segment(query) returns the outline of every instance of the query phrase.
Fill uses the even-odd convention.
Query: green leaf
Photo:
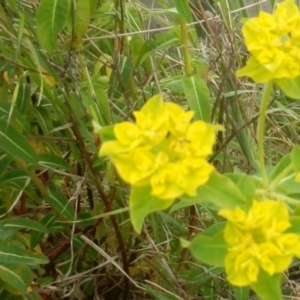
[[[35,106],[33,111],[39,125],[43,131],[43,132],[45,135],[49,133],[53,130],[53,126],[51,118],[49,114],[49,110],[48,112],[47,109],[41,106],[35,107],[37,106]]]
[[[227,222],[226,221],[222,221],[222,222],[215,223],[212,225],[202,233],[203,235],[207,236],[212,237],[219,233],[223,230],[224,230],[225,227]]]
[[[300,76],[294,79],[286,78],[276,79],[276,81],[275,81],[286,95],[291,98],[294,99],[300,99]]]
[[[95,86],[94,89],[96,96],[97,102],[98,100],[97,106],[99,107],[100,111],[99,120],[97,120],[100,125],[104,126],[110,124],[111,124],[111,117],[109,104],[109,100],[107,94],[103,88],[101,87]]]
[[[90,1],[88,0],[77,0],[76,3],[75,20],[74,35],[75,37],[73,41],[73,45],[75,48],[79,46],[81,44],[82,40],[88,29],[89,23],[90,23],[91,13]]]
[[[290,165],[291,161],[291,155],[285,155],[276,165],[272,170],[269,176],[271,181],[273,180],[279,175]],[[292,172],[293,174],[293,170],[291,170],[290,175]],[[298,152],[296,149],[294,153]],[[285,174],[288,176],[289,174]]]
[[[114,132],[114,127],[112,124],[111,126],[107,126],[100,129],[102,130],[99,131],[101,142],[102,143],[103,143],[107,141],[115,140],[116,138]]]
[[[12,292],[18,292],[22,294],[26,294],[27,292],[27,288],[32,282],[33,278],[32,273],[28,266],[24,264],[12,264],[2,263],[4,264],[0,264],[0,279],[8,285],[11,289],[7,288]]]
[[[192,16],[190,8],[187,0],[173,0],[173,4],[177,11],[180,16],[188,23],[192,22]]]
[[[151,189],[150,185],[145,187],[132,187],[129,200],[130,214],[132,225],[134,229],[139,234],[141,231],[144,220],[147,215],[153,212],[167,209],[174,201],[174,199],[167,200],[163,200],[151,195]]]
[[[59,222],[58,217],[51,213],[48,213],[45,217],[40,220],[40,224],[47,228],[48,232],[64,232],[64,228],[63,227]],[[34,248],[41,240],[44,236],[44,233],[36,231],[33,231],[31,234],[30,245],[31,248]]]
[[[0,160],[0,174],[4,173],[4,177],[6,173],[6,169],[12,161],[12,158],[8,155],[5,153],[1,153]]]
[[[38,222],[33,220],[22,218],[10,218],[12,219],[8,219],[1,221],[5,228],[12,230],[16,230],[27,229],[45,233],[49,232],[49,230],[41,224]]]
[[[287,229],[287,232],[290,232],[295,233],[299,235],[300,235],[300,216],[296,215],[297,216],[291,216],[289,222],[290,220],[291,226],[291,227]]]
[[[67,19],[70,10],[71,0],[42,0],[37,9],[36,14],[36,24],[37,32],[39,40],[44,48],[49,52],[57,50],[57,36],[63,27]]]
[[[0,240],[0,263],[10,263],[17,264],[21,263],[30,264],[45,264],[49,262],[47,257],[41,254],[40,254],[30,251],[4,240]]]
[[[250,289],[249,287],[233,287],[233,290],[235,295],[235,299],[238,300],[247,300],[249,299],[249,295]]]
[[[216,172],[213,172],[210,177],[209,181],[205,185],[201,186],[197,189],[197,195],[194,197],[192,197],[185,195],[181,197],[181,201],[173,205],[170,211],[171,213],[178,209],[200,203],[204,201],[212,203],[217,208],[234,208],[238,206],[241,207],[246,207],[252,203],[246,200],[237,186],[228,178],[224,175],[221,175]]]
[[[39,159],[39,164],[45,166],[49,168],[58,169],[63,169],[69,171],[70,171],[70,167],[68,163],[63,159],[62,158],[50,153],[44,153],[38,155]]]
[[[254,178],[246,174],[242,173],[230,173],[225,175],[229,178],[236,184],[240,191],[242,191],[243,197],[249,201],[251,201],[255,198],[256,194],[256,190],[257,186],[255,185],[259,184]]]
[[[209,237],[203,234],[197,235],[188,246],[188,248],[196,259],[206,264],[223,267],[224,266],[224,262],[227,251],[228,246],[225,242],[223,235],[223,231],[212,237]],[[182,245],[183,247],[188,244],[184,243]]]
[[[163,294],[162,292],[157,292],[159,291],[155,290],[144,284],[142,284],[143,288],[148,292],[146,293],[153,297],[154,300],[172,300],[177,299],[179,298],[173,298],[175,297],[167,294]]]
[[[171,32],[166,32],[159,34],[154,35],[156,36],[143,43],[139,43],[138,45],[132,44],[133,47],[134,63],[138,66],[142,65],[149,57],[152,53],[161,50],[161,51],[165,51],[173,47],[177,47],[180,43],[180,39],[178,37],[174,32],[170,31]]]
[[[21,113],[24,113],[26,110],[29,104],[30,99],[31,87],[29,84],[21,83],[20,84],[16,101],[16,105],[18,109]]]
[[[123,87],[121,86],[128,85],[133,72],[133,65],[131,59],[131,58],[124,56],[120,56],[119,64],[118,66],[118,70],[113,70],[111,75],[109,79],[109,81],[111,88],[110,93],[112,93],[112,97],[116,98],[116,99],[120,98],[123,93]]]
[[[89,257],[93,259],[96,257],[98,257],[99,253],[94,248],[89,245],[88,245],[82,240],[81,235],[80,233],[79,235],[75,235],[73,241],[74,247],[77,249],[86,249],[86,252]]]
[[[210,100],[209,91],[207,86],[202,78],[198,75],[194,75],[192,76],[183,76],[182,83],[184,92],[191,110],[195,112],[194,116],[195,120],[202,120],[210,123]]]
[[[291,156],[291,158],[295,172],[298,173],[300,172],[300,150],[299,146],[294,146],[290,156]]]
[[[6,123],[4,120],[0,119],[0,138],[1,142],[0,144],[0,148],[7,152],[7,153],[13,157],[18,158],[29,163],[38,163],[38,157],[34,150],[23,136],[15,129],[11,125]]]
[[[265,271],[261,270],[260,269],[259,275],[257,279],[257,282],[252,284],[251,287],[260,298],[262,300],[282,300],[281,289],[280,291],[281,274],[276,274],[272,276],[268,275]]]
[[[56,192],[52,192],[50,195],[45,198],[45,201],[50,204],[51,207],[53,208],[62,215],[68,220],[72,220],[72,222],[75,218],[75,213],[74,209],[65,196],[60,193]]]
[[[29,178],[27,174],[24,171],[15,169],[10,171],[9,171],[2,176],[0,178],[0,185],[6,185],[10,183],[16,183],[16,182],[24,184],[27,179]]]

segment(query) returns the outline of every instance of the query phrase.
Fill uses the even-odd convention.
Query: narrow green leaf
[[[35,153],[33,149],[24,137],[15,129],[11,125],[6,123],[4,120],[0,119],[0,141],[1,139],[0,148],[2,149],[12,156],[20,159],[27,162],[32,163],[38,163],[38,157],[36,153]]]
[[[49,232],[49,230],[41,224],[38,222],[33,220],[22,218],[14,218],[10,219],[7,219],[0,222],[4,225],[4,226],[6,229],[15,230],[27,229],[31,230],[45,233]]]
[[[256,282],[251,285],[251,287],[260,298],[262,300],[282,300],[282,298],[280,286],[281,278],[282,274],[276,274],[272,276],[268,275],[265,271],[261,270],[260,269],[259,275]]]
[[[30,269],[24,264],[11,264],[3,263],[5,264],[0,264],[0,279],[4,282],[10,287],[17,292],[21,293],[22,294],[26,294],[27,292],[27,287],[31,284],[32,280],[32,273]]]
[[[47,51],[51,52],[57,49],[57,36],[63,27],[67,19],[70,9],[71,0],[42,0],[37,9],[36,14],[36,25],[38,37],[42,45]]]
[[[119,65],[117,73],[114,69],[110,77],[109,84],[110,82],[111,89],[110,93],[112,93],[112,97],[117,98],[119,98],[122,94],[123,90],[122,89],[122,85],[126,85],[128,84],[133,72],[133,67],[131,59],[129,57],[121,56]],[[122,78],[122,84],[121,86],[120,79],[121,78],[118,78],[121,74]]]
[[[142,65],[149,57],[152,53],[160,50],[163,51],[171,48],[180,45],[180,40],[177,35],[173,32],[169,32],[165,33],[157,34],[152,38],[145,42],[134,44],[132,44],[132,47],[134,47],[133,51],[133,55],[134,63],[138,66]]]
[[[167,209],[174,201],[174,199],[168,200],[163,200],[151,195],[151,189],[150,185],[145,187],[132,187],[129,202],[131,222],[134,229],[139,234],[141,231],[144,220],[147,215],[153,212]]]
[[[221,267],[224,266],[224,262],[227,251],[228,246],[225,242],[223,235],[223,231],[212,237],[209,237],[205,235],[201,234],[197,235],[188,246],[188,248],[196,259],[202,262],[207,264]],[[182,245],[186,247],[186,244]]]
[[[73,240],[74,246],[75,248],[79,249],[87,249],[87,254],[89,257],[93,259],[98,256],[98,252],[95,249],[88,245],[88,247],[86,244],[79,235],[75,235]]]
[[[111,117],[109,104],[109,100],[107,94],[103,88],[95,86],[94,89],[98,103],[97,104],[100,110],[100,114],[99,118],[98,123],[103,126],[111,124]]]
[[[0,240],[0,263],[12,263],[17,264],[21,263],[30,264],[44,264],[48,263],[48,259],[46,256],[30,251],[4,240]]]
[[[192,16],[190,8],[187,0],[173,0],[173,4],[177,11],[180,16],[188,23],[192,22]]]
[[[49,153],[38,154],[39,160],[39,164],[45,166],[49,168],[58,169],[63,169],[69,171],[70,169],[70,167],[68,163],[63,159],[53,154]]]
[[[43,131],[44,134],[46,135],[52,131],[53,129],[53,125],[51,117],[49,114],[49,111],[45,108],[41,106],[37,106],[39,107],[34,107],[34,111],[33,111],[37,121],[39,124],[39,125]]]
[[[75,218],[75,213],[74,209],[65,196],[60,193],[56,192],[52,192],[49,196],[45,198],[45,201],[50,204],[51,207],[61,214],[68,220],[74,220]]]
[[[184,92],[191,110],[195,112],[194,116],[195,120],[202,120],[206,122],[210,122],[210,100],[209,91],[207,86],[203,79],[198,75],[191,76],[183,76],[182,83]]]
[[[4,171],[8,171],[6,169],[9,165],[11,163],[12,159],[10,156],[5,153],[1,153],[0,158],[0,176],[3,172],[4,174],[5,175]]]
[[[26,110],[29,104],[30,98],[31,88],[29,84],[24,83],[20,83],[20,84],[16,101],[16,106],[21,113],[24,113]]]
[[[150,287],[145,284],[144,283],[143,288],[148,292],[146,293],[153,297],[154,300],[172,300],[177,299],[179,298],[174,298],[174,296],[166,294],[163,294],[163,292],[159,292],[155,289],[150,288]]]
[[[25,181],[29,178],[27,174],[24,171],[15,169],[14,170],[8,171],[9,172],[2,174],[4,175],[0,177],[0,185],[4,185],[11,183],[17,183],[15,182],[21,183],[25,183]]]
[[[48,213],[44,218],[40,220],[40,224],[46,228],[48,232],[55,232],[55,223],[57,222],[57,218],[54,214]],[[36,231],[34,231],[31,233],[31,237],[30,244],[31,248],[34,248],[40,241],[44,236],[44,233]]]
[[[269,176],[271,181],[273,180],[285,170],[291,163],[291,157],[293,160],[293,153],[295,154],[294,158],[296,158],[294,165],[296,166],[297,162],[298,159],[299,161],[299,168],[300,166],[300,161],[298,157],[297,159],[297,154],[298,154],[300,150],[296,150],[298,149],[295,147],[292,152],[291,154],[283,156],[283,157],[276,165],[272,170]],[[290,175],[292,172],[293,174],[293,170],[291,170]],[[285,174],[288,176],[289,174]]]
[[[77,0],[76,2],[75,21],[75,25],[74,29],[75,37],[73,42],[73,46],[76,48],[77,47],[81,44],[82,40],[88,29],[89,23],[90,23],[91,13],[90,1],[88,0]]]
[[[13,92],[12,99],[10,105],[9,115],[8,116],[7,123],[10,123],[11,122],[11,118],[14,110],[15,104],[17,100],[18,95],[20,86],[20,82],[17,82]]]

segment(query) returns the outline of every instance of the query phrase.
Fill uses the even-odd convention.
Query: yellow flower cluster
[[[237,72],[237,76],[248,76],[256,82],[262,83],[267,82],[273,79],[278,79],[287,78],[294,79],[300,75],[300,14],[299,9],[293,0],[286,0],[278,4],[273,15],[265,12],[260,12],[258,17],[249,19],[245,22],[242,30],[247,48],[252,55],[248,61],[246,66]]]
[[[229,246],[225,261],[225,270],[230,283],[237,286],[247,286],[257,281],[258,275],[261,269],[272,276],[276,273],[280,273],[288,268],[294,256],[300,257],[300,245],[299,236],[293,233],[284,233],[290,226],[288,209],[284,203],[278,201],[268,200],[263,201],[254,201],[248,212],[239,208],[231,209],[223,209],[218,214],[224,217],[228,220],[225,229],[225,241]]]
[[[156,95],[147,101],[140,111],[133,112],[136,122],[123,122],[115,125],[114,130],[115,140],[105,142],[100,149],[100,156],[109,156],[114,164],[121,178],[126,182],[134,186],[151,186],[151,194],[162,199],[173,199],[184,194],[194,196],[198,187],[206,183],[213,168],[205,159],[212,153],[212,149],[215,141],[215,132],[219,127],[207,124],[202,121],[190,122],[193,117],[193,111],[185,111],[179,106],[173,103],[163,101],[161,95]]]

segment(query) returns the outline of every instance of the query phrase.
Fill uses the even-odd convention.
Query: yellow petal
[[[124,153],[128,152],[128,149],[124,147],[124,145],[117,141],[108,141],[104,143],[103,143],[99,151],[99,155],[100,157],[105,156],[110,156],[122,153]]]
[[[150,178],[155,170],[155,156],[147,150],[143,149],[136,149],[128,153],[120,155],[116,155],[112,157],[113,162],[121,178],[126,182],[133,185],[140,186],[148,185],[150,182]]]
[[[142,136],[141,135],[139,128],[134,124],[130,122],[124,122],[120,123],[117,123],[114,127],[114,133],[115,135],[117,140],[122,144],[128,146],[132,145],[137,146],[141,141]]]
[[[182,175],[182,180],[179,184],[189,196],[195,196],[198,187],[205,184],[209,179],[210,175],[214,169],[209,163],[202,159],[191,158],[187,158],[182,160],[180,164],[180,168]]]
[[[178,185],[178,181],[180,181],[180,170],[177,165],[173,164],[166,164],[163,168],[159,170],[152,176],[151,181],[152,191],[152,195],[154,195],[162,199],[173,199],[182,195],[184,191],[183,188]]]

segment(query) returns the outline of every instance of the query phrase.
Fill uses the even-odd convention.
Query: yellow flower
[[[133,112],[135,119],[135,123],[127,122],[123,122],[115,125],[113,129],[113,135],[110,131],[110,136],[111,140],[104,142],[99,153],[100,156],[109,156],[116,168],[121,178],[126,182],[134,186],[151,186],[151,194],[159,198],[170,200],[185,194],[192,196],[196,195],[197,188],[207,182],[212,171],[213,167],[205,160],[212,152],[213,146],[215,142],[215,132],[222,127],[207,124],[203,121],[191,122],[194,112],[190,111],[184,111],[179,105],[172,103],[164,103],[161,95],[156,95],[147,101],[140,111]]]
[[[188,127],[190,126],[190,123],[194,115],[194,111],[189,111],[185,112],[181,107],[173,103],[169,102],[168,101],[165,105],[168,112],[169,118],[169,124],[170,128],[169,129],[170,131],[175,137],[185,135]]]
[[[256,82],[263,83],[274,79],[280,85],[280,79],[287,78],[294,79],[300,75],[300,36],[299,32],[300,20],[300,14],[299,9],[293,0],[286,0],[281,3],[277,4],[274,14],[260,12],[258,17],[249,19],[244,23],[242,31],[247,48],[252,55],[248,61],[245,67],[237,71],[237,76],[248,76]]]
[[[166,136],[168,132],[169,128],[169,120],[167,110],[164,103],[161,95],[157,95],[150,99],[152,100],[147,101],[140,111],[132,112],[136,120],[136,125],[139,129],[141,133],[147,141],[147,143],[150,143],[154,145],[159,144]]]
[[[213,166],[208,163],[203,159],[197,158],[184,158],[179,164],[182,175],[182,180],[180,183],[183,188],[185,193],[190,196],[196,196],[196,191],[198,187],[205,184],[208,180],[210,175],[213,170]]]
[[[179,166],[175,164],[169,163],[171,164],[167,164],[153,175],[151,179],[152,195],[162,199],[174,199],[179,196],[183,194],[184,190],[179,184],[182,176]]]
[[[104,143],[100,149],[99,155],[104,156],[108,155],[111,156],[127,153],[131,150],[143,144],[143,138],[142,134],[139,129],[135,124],[128,122],[125,122],[114,125],[114,133],[117,140],[108,141]]]
[[[162,199],[170,199],[178,197],[185,193],[190,196],[195,196],[197,188],[207,182],[212,171],[213,171],[213,167],[203,159],[187,158],[176,164],[172,163],[166,164],[153,175],[151,179],[152,194]]]
[[[225,217],[228,221],[225,228],[224,235],[225,240],[229,247],[225,260],[225,270],[227,274],[229,282],[237,286],[246,286],[256,282],[260,269],[265,270],[270,276],[281,272],[288,268],[291,263],[294,256],[300,257],[300,241],[299,236],[293,233],[284,233],[290,226],[288,210],[286,206],[283,202],[270,200],[260,201],[254,200],[252,206],[247,212],[239,208],[231,209],[223,209],[219,211],[219,215]]]
[[[155,172],[155,164],[156,158],[154,154],[147,150],[138,148],[124,154],[116,155],[111,157],[112,161],[116,167],[118,173],[123,180],[128,183],[133,185],[140,186],[149,185],[151,175]]]

